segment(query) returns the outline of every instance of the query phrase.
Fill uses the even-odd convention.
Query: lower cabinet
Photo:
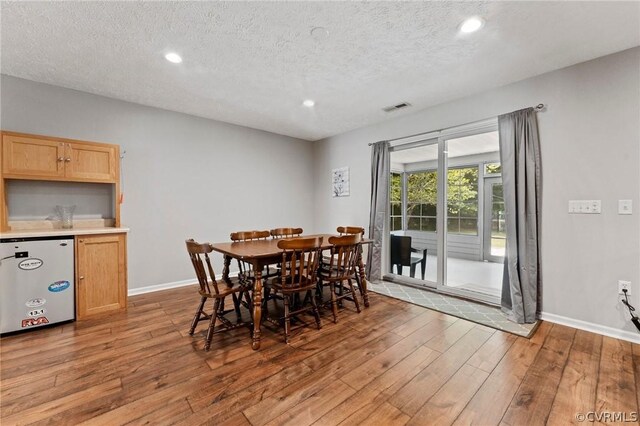
[[[126,308],[127,298],[126,234],[104,234],[100,235],[92,235],[76,236],[76,277],[77,319],[83,319],[92,315]]]

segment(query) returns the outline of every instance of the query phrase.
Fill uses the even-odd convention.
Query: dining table
[[[259,240],[214,243],[210,245],[214,251],[224,254],[224,265],[222,273],[222,280],[229,285],[234,285],[229,275],[231,260],[235,259],[251,264],[253,269],[253,321],[252,348],[257,351],[260,347],[261,334],[263,279],[263,270],[266,266],[276,264],[282,261],[282,251],[278,246],[279,239],[265,239]],[[362,246],[373,242],[372,240],[363,238],[359,247],[357,262],[357,271],[359,278],[359,288],[365,307],[369,307],[369,300],[366,280]],[[304,235],[297,238],[314,237],[322,237],[321,250],[329,250],[332,246],[328,241],[334,234],[316,234],[312,235]]]

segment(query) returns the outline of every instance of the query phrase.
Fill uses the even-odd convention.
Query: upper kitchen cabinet
[[[4,134],[2,138],[3,144],[3,175],[24,178],[51,179],[64,179],[65,175],[65,144],[60,141],[40,139],[29,137],[17,136]]]
[[[112,145],[93,144],[85,143],[67,143],[66,155],[65,178],[73,180],[77,180],[97,182],[113,182],[116,180],[117,158],[117,147]]]
[[[2,139],[3,167],[3,178],[76,181],[114,183],[117,181],[119,147],[115,145],[77,141],[63,139],[8,133],[3,133]]]

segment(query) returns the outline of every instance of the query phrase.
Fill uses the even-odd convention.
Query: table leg
[[[367,288],[367,284],[365,274],[365,268],[362,253],[362,249],[360,249],[358,255],[358,271],[360,278],[360,290],[364,303],[364,307],[369,307],[369,298]]]
[[[260,347],[261,332],[262,284],[262,269],[258,265],[254,264],[254,277],[255,277],[253,293],[253,329],[252,348],[257,351]]]

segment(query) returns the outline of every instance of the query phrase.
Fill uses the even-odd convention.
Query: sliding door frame
[[[488,294],[447,286],[447,186],[448,162],[447,141],[450,140],[498,130],[497,117],[479,122],[462,126],[454,127],[426,134],[419,137],[413,137],[396,141],[390,148],[391,152],[405,150],[423,146],[437,144],[438,148],[437,171],[437,213],[436,228],[437,250],[437,283],[392,274],[389,269],[390,261],[390,250],[387,249],[384,258],[383,279],[420,288],[428,287],[442,293],[463,297],[490,304],[500,304],[499,298]],[[407,184],[407,173],[403,172],[403,230],[407,225],[406,210]],[[388,213],[385,223],[385,231],[383,235],[383,245],[385,249],[389,247],[390,233],[389,229],[390,218]]]

